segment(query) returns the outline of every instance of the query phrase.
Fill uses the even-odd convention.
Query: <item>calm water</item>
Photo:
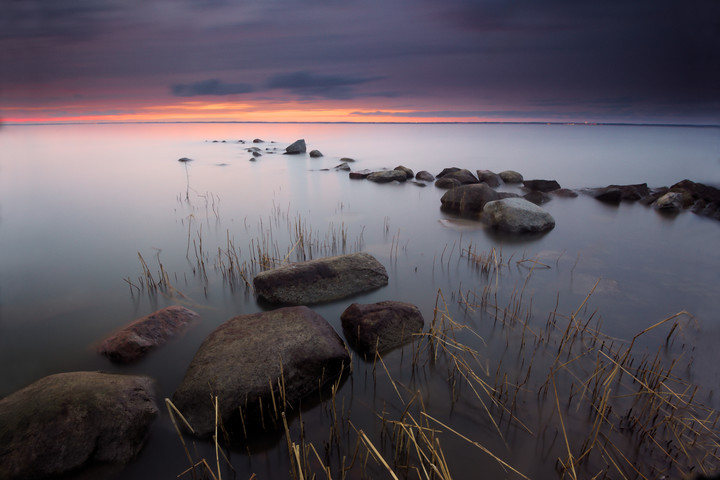
[[[442,190],[410,184],[382,185],[348,179],[347,173],[332,170],[342,156],[356,159],[352,169],[392,168],[400,165],[437,174],[444,167],[519,171],[527,178],[552,178],[568,189],[645,182],[651,187],[669,185],[685,178],[720,187],[720,129],[704,128],[513,125],[415,125],[187,124],[171,125],[3,126],[0,130],[0,397],[46,375],[71,370],[101,370],[149,374],[158,380],[158,399],[171,396],[201,340],[221,323],[235,315],[262,310],[250,291],[226,283],[218,268],[218,249],[227,249],[229,239],[245,260],[257,239],[269,238],[283,258],[292,248],[291,225],[303,222],[319,243],[319,255],[343,252],[337,232],[347,231],[346,252],[361,250],[374,254],[389,270],[389,286],[353,300],[365,303],[391,299],[416,303],[430,322],[439,289],[462,321],[456,301],[460,292],[480,292],[490,280],[469,267],[461,252],[471,246],[479,252],[500,249],[504,259],[535,258],[550,267],[534,270],[524,294],[540,318],[555,308],[568,314],[577,308],[598,279],[602,278],[588,308],[599,312],[605,332],[622,340],[683,309],[694,315],[695,367],[690,375],[708,391],[720,387],[715,340],[720,334],[718,303],[720,296],[720,223],[685,212],[671,219],[639,204],[604,205],[584,195],[574,199],[555,199],[543,206],[556,218],[557,228],[539,238],[502,238],[488,231],[480,224],[440,212]],[[129,321],[165,306],[183,303],[203,315],[202,325],[139,363],[128,367],[115,366],[93,352],[95,343]],[[144,453],[117,478],[173,478],[186,468],[186,459],[163,410]],[[357,359],[353,377],[342,386],[341,397],[353,408],[353,422],[369,432],[378,431],[374,413],[392,404],[393,390],[372,380],[372,367]],[[287,449],[281,444],[248,457],[242,451],[233,457],[238,479],[256,472],[263,478],[288,476]],[[179,294],[136,292],[125,280],[138,284],[142,272],[139,253],[156,273],[161,263]],[[437,415],[466,424],[472,412],[451,413],[440,377],[428,379],[422,394]],[[528,272],[512,260],[513,267],[497,281],[503,293],[522,285]],[[299,138],[325,155],[321,158],[280,155],[286,145]],[[349,300],[315,307],[339,332],[339,317]],[[534,478],[553,477],[552,462],[533,457],[526,469]],[[395,376],[407,375],[407,353],[393,352],[384,359]],[[322,406],[306,412],[308,437],[314,428],[322,445]],[[201,243],[207,262],[207,280],[197,273],[196,251]],[[246,148],[258,145],[265,153],[252,163]],[[466,322],[481,322],[480,316],[468,315]],[[464,460],[467,453],[457,444],[457,455]],[[493,361],[492,338],[486,354]],[[180,156],[194,161],[179,164]]]

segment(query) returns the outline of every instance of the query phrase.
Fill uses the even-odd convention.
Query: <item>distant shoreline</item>
[[[335,122],[323,121],[200,121],[103,121],[101,122],[42,122],[20,123],[16,122],[6,123],[0,123],[0,127],[5,126],[43,126],[80,125],[131,125],[154,124],[185,124],[189,125],[196,124],[302,124],[351,125],[355,124],[360,125],[536,125],[559,126],[621,126],[644,127],[672,127],[695,128],[720,128],[720,124],[688,124],[654,123],[612,122],[564,122],[552,121],[548,122],[540,121],[492,121],[470,122],[388,122],[350,121]]]

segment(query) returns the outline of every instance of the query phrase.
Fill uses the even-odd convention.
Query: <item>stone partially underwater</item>
[[[286,405],[294,406],[305,397],[316,391],[324,384],[340,376],[350,364],[350,357],[343,341],[323,317],[306,306],[280,308],[272,311],[238,316],[224,323],[208,336],[198,350],[173,398],[174,404],[186,418],[197,436],[206,437],[215,432],[216,418],[212,399],[217,395],[220,420],[226,429],[237,431],[245,425],[257,427],[262,415],[278,409],[284,411]]]
[[[354,303],[347,308],[341,315],[342,328],[348,343],[356,350],[367,357],[371,357],[376,353],[384,353],[411,341],[414,335],[422,331],[424,324],[423,316],[416,306],[405,302],[389,301],[385,301],[372,304],[362,304]]]
[[[305,305],[332,301],[388,285],[388,276],[384,266],[372,256],[366,253],[355,253],[294,263],[271,270],[258,273],[253,280],[253,286],[258,297],[270,303],[290,305]]]
[[[151,425],[158,412],[155,402],[154,383],[149,377],[111,374],[96,372],[69,372],[45,377],[0,400],[0,478],[7,480],[52,477],[64,474],[92,464],[124,464],[136,457],[143,447]]]

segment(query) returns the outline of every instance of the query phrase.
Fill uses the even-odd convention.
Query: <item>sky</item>
[[[720,0],[308,0],[0,0],[0,123],[128,121],[251,121],[436,122],[519,121],[720,124]]]

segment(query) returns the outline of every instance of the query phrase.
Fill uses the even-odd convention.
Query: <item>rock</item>
[[[478,183],[469,185],[461,185],[446,192],[441,198],[442,207],[447,210],[463,213],[478,213],[482,211],[485,204],[498,199],[498,194],[485,183]]]
[[[416,306],[408,303],[393,301],[384,301],[379,303],[369,304],[352,303],[341,315],[342,328],[348,343],[360,353],[366,355],[372,355],[389,351],[411,340],[414,334],[422,331],[424,324],[423,316]]]
[[[399,171],[401,171],[405,173],[407,179],[411,179],[415,177],[413,170],[407,167],[401,165],[396,167],[395,166],[394,170]]]
[[[620,190],[621,194],[621,200],[636,201],[648,196],[650,192],[646,183],[641,184],[621,185],[609,185],[606,189],[616,189]]]
[[[561,188],[557,181],[553,180],[523,180],[523,185],[530,190],[545,192],[550,192]]]
[[[415,180],[411,180],[413,181],[409,182],[417,186],[422,187],[426,187],[427,185],[426,183],[417,181]]]
[[[257,138],[256,137],[253,141],[253,143],[264,143],[264,140]]]
[[[652,205],[657,209],[664,212],[670,213],[674,213],[678,212],[682,209],[683,205],[683,193],[670,191],[659,198]]]
[[[59,475],[93,463],[126,463],[135,457],[142,449],[151,424],[158,412],[155,402],[153,381],[149,377],[119,375],[94,372],[72,372],[47,376],[0,400],[0,478],[7,480],[37,478]]]
[[[615,204],[619,203],[622,199],[622,191],[618,188],[607,187],[605,188],[599,189],[593,192],[593,197],[598,200],[605,203],[611,203]]]
[[[522,197],[536,205],[541,205],[550,201],[551,197],[547,193],[536,191],[532,191]]]
[[[348,163],[344,162],[340,164],[335,166],[335,170],[350,171],[351,169]]]
[[[356,171],[350,173],[349,176],[352,179],[365,179],[372,173],[374,173],[370,170],[366,169],[362,170]]]
[[[671,186],[671,190],[685,193],[684,200],[684,207],[688,207],[700,200],[706,204],[706,208],[701,211],[703,215],[714,217],[717,212],[715,205],[720,204],[720,189],[685,179]],[[708,211],[707,206],[711,206]]]
[[[252,153],[253,157],[258,157],[262,156],[262,153],[261,153],[257,151],[253,151]]]
[[[513,233],[532,232],[540,232],[552,229],[555,225],[555,221],[549,213],[540,207],[522,198],[507,198],[505,199],[489,202],[483,207],[483,214],[490,225],[500,230]]]
[[[578,197],[578,193],[572,190],[564,188],[560,188],[562,189],[555,190],[551,192],[553,196],[554,195],[563,198],[574,198]]]
[[[366,253],[356,253],[295,263],[259,273],[254,277],[253,284],[258,296],[271,303],[302,305],[331,301],[378,288],[388,284],[388,275],[383,265],[372,256]]]
[[[446,179],[455,179],[459,181],[462,185],[471,184],[475,184],[480,183],[478,179],[469,170],[465,169],[458,169],[458,170],[447,173],[443,175],[438,175],[438,177]]]
[[[501,177],[497,174],[489,170],[477,170],[477,177],[479,181],[487,184],[491,187],[499,187],[502,181]]]
[[[309,152],[309,156],[312,158],[316,158],[323,157],[323,155],[319,150],[315,149]]]
[[[446,167],[448,168],[444,168],[441,172],[436,175],[437,178],[441,178],[450,173],[456,172],[461,170],[460,168],[456,167]]]
[[[506,170],[497,174],[505,183],[510,184],[519,184],[523,182],[523,176],[519,173],[515,171],[511,170]]]
[[[179,162],[185,163],[193,161],[192,159],[185,157],[181,157],[183,158],[179,158],[178,161]]]
[[[355,159],[348,157],[342,157],[340,160],[341,162],[352,163],[356,161]]]
[[[306,144],[304,139],[300,139],[291,144],[285,148],[286,154],[298,154],[306,152]]]
[[[282,398],[293,409],[302,398],[318,390],[319,386],[339,376],[350,363],[349,355],[342,340],[324,318],[304,305],[239,316],[224,323],[208,336],[198,349],[173,397],[174,404],[186,418],[198,437],[208,437],[215,432],[215,410],[210,398],[218,396],[218,412],[223,425],[231,433],[241,431],[243,422],[250,427],[262,422],[283,424],[278,412],[286,410]],[[274,401],[278,403],[275,417]],[[244,416],[240,420],[240,408]]]
[[[372,173],[366,177],[368,181],[369,180],[378,183],[388,183],[393,181],[404,182],[408,179],[404,171],[394,170],[385,170],[383,171],[377,171]]]
[[[126,363],[137,360],[145,355],[150,350],[163,345],[172,337],[177,334],[185,331],[199,321],[200,317],[196,312],[180,306],[170,306],[138,319],[107,338],[99,345],[98,352],[107,356],[115,362]]]
[[[417,180],[428,181],[426,182],[431,182],[435,180],[435,177],[427,171],[422,170],[418,172],[415,177]]]
[[[458,187],[462,185],[460,181],[454,178],[448,178],[440,177],[435,182],[435,187],[443,189],[450,189]]]

